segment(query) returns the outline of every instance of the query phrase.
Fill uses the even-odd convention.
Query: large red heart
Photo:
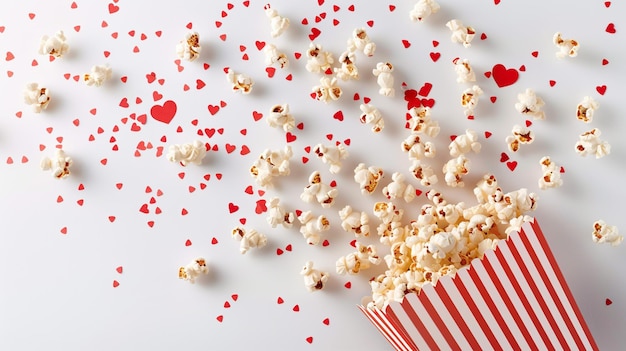
[[[170,100],[166,100],[162,106],[157,104],[152,107],[150,111],[152,117],[156,120],[163,123],[168,124],[171,122],[175,115],[177,110],[177,106],[175,102]]]
[[[513,69],[507,69],[504,65],[500,64],[496,64],[492,69],[492,75],[498,87],[505,87],[513,84],[519,79],[519,74],[517,70]]]

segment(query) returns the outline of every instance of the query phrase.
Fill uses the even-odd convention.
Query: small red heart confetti
[[[501,153],[500,162],[505,162],[509,160],[509,156],[505,153],[503,152]]]
[[[325,246],[329,246],[329,244],[330,244],[328,240],[324,240],[322,244],[322,246],[327,247]]]
[[[497,97],[495,96],[491,96],[490,99],[491,102],[494,103],[497,101]]]
[[[506,163],[508,168],[510,169],[508,170],[514,171],[516,169],[517,165],[517,161],[510,161]]]
[[[374,23],[374,21],[372,20],[370,20],[366,22],[369,27],[373,27]]]
[[[606,85],[601,85],[603,86],[598,86],[597,85],[596,90],[600,95],[604,95],[606,91],[607,87]]]
[[[504,65],[500,64],[495,64],[492,69],[492,74],[494,79],[496,83],[500,88],[512,85],[518,80],[519,74],[517,70],[513,69],[507,69]]]
[[[526,70],[525,65],[523,65],[519,67],[519,71],[525,72],[524,71]]]
[[[314,337],[310,336],[306,338],[307,343],[311,344],[313,342],[313,338]]]
[[[602,65],[606,65],[610,62],[606,59],[603,59],[602,61]]]
[[[297,304],[293,306],[292,310],[295,312],[299,312],[300,310],[299,305]]]
[[[218,244],[218,239],[214,237],[213,237],[211,241],[211,244],[214,245]]]
[[[115,221],[116,217],[114,216],[109,216],[108,218],[111,223],[113,223]]]
[[[439,42],[435,40],[433,40],[432,43],[433,47],[437,48],[436,47],[439,45]]]
[[[605,304],[607,306],[608,306],[612,304],[613,303],[611,299],[607,298],[606,297]]]
[[[337,111],[333,116],[334,119],[341,121],[343,121],[344,118],[343,113],[341,110],[339,111]]]
[[[292,250],[292,246],[293,245],[289,244],[285,247],[285,250],[291,252]]]
[[[609,23],[606,28],[606,32],[612,34],[616,33],[615,25],[613,23]]]
[[[238,299],[238,294],[232,294],[231,297],[233,301],[237,301]]]
[[[230,308],[231,306],[229,302],[227,301],[225,301],[224,306],[224,308]]]
[[[123,272],[123,268],[122,266],[118,266],[115,270],[120,274],[124,273]]]
[[[529,120],[526,120],[525,123],[526,127],[530,127],[532,124],[533,123]]]
[[[351,282],[349,281],[345,283],[344,286],[345,288],[350,289],[351,287]]]
[[[485,138],[488,138],[492,136],[492,133],[488,131],[485,131],[484,134]]]
[[[296,135],[292,134],[291,132],[287,132],[286,135],[286,142],[289,143],[295,141],[297,139]]]
[[[188,238],[185,243],[185,246],[191,246],[192,244],[192,243]]]
[[[330,322],[329,318],[326,318],[321,322],[325,325],[329,325],[330,323]]]
[[[239,207],[239,206],[236,205],[231,202],[228,206],[229,210],[230,213],[234,213],[234,212],[238,211]]]
[[[389,11],[392,12],[396,9],[396,6],[394,5],[389,5]]]
[[[484,33],[482,33],[480,37],[481,40],[485,40],[487,39],[487,35]]]
[[[276,253],[276,254],[280,256],[281,255],[283,254],[283,250],[279,248],[277,248]]]
[[[222,321],[223,323],[223,315],[220,315],[216,317],[217,321],[221,323]]]
[[[321,31],[317,28],[313,27],[312,29],[311,27],[311,34],[310,32],[309,37],[310,41],[314,41],[321,33]]]
[[[112,285],[113,285],[114,288],[116,288],[120,285],[118,281],[116,280],[114,280]]]
[[[556,81],[554,80],[549,80],[549,84],[552,88],[553,87],[556,85]]]
[[[539,54],[539,53],[538,51],[534,51],[530,54],[534,57],[537,58]]]
[[[412,45],[411,44],[408,40],[404,39],[403,38],[402,43],[404,47],[404,48],[408,48]]]
[[[611,2],[609,1],[605,1],[607,2],[604,2],[605,7],[608,8],[611,6]]]

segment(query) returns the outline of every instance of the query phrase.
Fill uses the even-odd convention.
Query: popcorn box
[[[382,310],[358,306],[361,310],[391,344],[397,350],[552,350],[556,349],[599,350],[586,324],[536,220],[524,224],[519,232],[512,232],[507,239],[500,242],[495,250],[487,252],[482,259],[473,261],[469,267],[458,271],[454,277],[447,276],[439,279],[436,285],[425,285],[420,292],[406,295],[402,302],[392,302]]]

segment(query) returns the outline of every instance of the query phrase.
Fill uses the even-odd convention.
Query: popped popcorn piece
[[[319,291],[323,289],[327,281],[329,276],[327,272],[322,272],[314,268],[314,263],[311,261],[307,261],[302,269],[300,273],[303,277],[305,286],[309,292]]]
[[[271,8],[271,4],[265,4],[264,8],[266,16],[270,19],[271,33],[271,37],[275,38],[283,34],[285,30],[289,27],[290,21],[288,18],[279,15],[275,9]]]
[[[495,195],[498,188],[497,178],[492,174],[485,174],[481,180],[477,184],[473,191],[478,203],[483,204],[487,203]]]
[[[241,254],[245,254],[252,248],[263,248],[267,243],[267,237],[263,234],[258,232],[254,229],[245,229],[241,227],[235,227],[231,232],[233,239],[234,239],[240,242],[240,250]]]
[[[28,83],[23,91],[23,95],[25,103],[32,106],[34,113],[40,113],[41,111],[46,109],[50,101],[50,94],[48,89],[44,87],[39,87],[38,83]]]
[[[330,208],[334,203],[335,199],[338,194],[338,189],[330,187],[330,186],[322,182],[321,176],[318,171],[314,171],[309,177],[309,185],[304,188],[303,193],[299,196],[303,201],[309,203],[315,200],[324,208]]]
[[[494,203],[494,208],[497,214],[497,217],[500,222],[505,224],[518,217],[526,213],[534,210],[536,206],[537,197],[535,193],[529,193],[527,189],[523,188],[515,191],[504,194],[501,200]]]
[[[257,184],[263,187],[271,187],[273,178],[277,176],[286,176],[290,174],[290,165],[289,161],[294,152],[289,145],[286,145],[283,150],[273,150],[267,149],[262,152],[259,157],[251,167],[250,172],[257,182]]]
[[[576,57],[578,52],[579,47],[579,43],[575,40],[571,39],[563,39],[561,34],[562,33],[558,32],[553,35],[553,42],[559,50],[556,54],[557,58],[561,59],[567,56],[572,57]]]
[[[375,43],[370,39],[365,29],[363,28],[358,28],[353,30],[352,34],[352,38],[348,39],[347,46],[349,51],[353,52],[356,50],[362,51],[367,57],[371,57],[375,54],[376,47]]]
[[[481,144],[477,141],[478,137],[477,133],[473,130],[467,129],[465,133],[454,138],[449,145],[449,150],[450,156],[455,157],[468,153],[472,151],[476,153],[480,152],[481,148]]]
[[[408,121],[408,126],[411,132],[418,134],[422,133],[430,137],[435,137],[439,134],[440,130],[439,125],[437,121],[431,119],[430,108],[421,106],[411,108],[408,113],[410,117]]]
[[[443,166],[444,179],[445,179],[447,185],[453,187],[464,187],[464,183],[461,178],[469,172],[469,159],[467,159],[463,153],[457,157],[450,160]]]
[[[407,152],[409,160],[420,160],[424,158],[433,158],[436,154],[436,150],[435,145],[431,142],[423,142],[421,138],[418,134],[411,134],[402,142],[401,147],[403,151]]]
[[[421,186],[430,186],[435,184],[438,182],[438,178],[430,165],[424,163],[420,160],[414,159],[409,169],[409,170],[418,181],[419,179]]]
[[[577,105],[576,115],[578,120],[588,123],[592,121],[595,111],[599,108],[599,104],[590,96],[585,96],[582,101],[582,102]]]
[[[459,83],[463,83],[474,82],[476,81],[475,73],[470,64],[468,59],[462,59],[457,58],[453,60],[455,72],[457,73],[457,77],[456,81]]]
[[[320,232],[327,231],[330,227],[330,223],[326,216],[320,215],[317,217],[314,216],[310,210],[303,212],[297,217],[301,224],[300,232],[306,240],[308,245],[318,245],[321,239]]]
[[[405,182],[405,176],[398,172],[392,173],[392,182],[390,183],[381,190],[383,194],[387,199],[392,200],[399,198],[403,199],[407,203],[411,202],[416,196],[416,190],[412,185]]]
[[[191,31],[186,33],[184,39],[179,42],[176,46],[176,53],[179,58],[188,61],[193,61],[198,58],[201,51],[201,47],[199,41],[199,35],[196,31]]]
[[[280,204],[280,200],[278,197],[274,197],[269,200],[268,205],[268,214],[266,218],[269,225],[273,228],[281,224],[284,228],[291,228],[295,220],[295,213],[286,211]]]
[[[604,243],[608,243],[612,246],[616,246],[620,244],[623,240],[623,236],[619,235],[618,228],[612,225],[608,225],[605,221],[599,220],[593,223],[593,232],[592,237],[594,242],[599,244]]]
[[[378,202],[374,204],[373,212],[375,216],[380,219],[382,223],[387,224],[394,222],[398,222],[401,220],[404,213],[404,210],[400,208],[397,208],[393,202]]]
[[[320,80],[320,85],[313,87],[312,91],[314,92],[316,100],[326,103],[330,101],[336,101],[341,97],[342,93],[342,89],[337,84],[337,79],[333,77],[332,79],[328,77],[321,77]]]
[[[394,78],[392,74],[394,69],[393,65],[389,62],[379,62],[376,66],[372,71],[373,75],[377,78],[377,83],[380,87],[379,94],[386,96],[393,97],[395,93],[394,84]]]
[[[610,154],[611,148],[610,144],[607,142],[599,139],[601,132],[597,127],[592,130],[585,132],[580,135],[579,140],[575,145],[575,149],[578,154],[582,156],[585,156],[589,154],[595,154],[595,157],[598,159]]]
[[[541,120],[545,119],[545,113],[540,109],[544,106],[544,101],[539,97],[535,93],[532,89],[526,89],[524,93],[518,94],[518,101],[515,105],[516,110],[520,113],[524,115],[532,116],[536,119]]]
[[[362,113],[359,119],[361,123],[365,124],[365,123],[373,125],[372,126],[371,130],[376,133],[381,132],[384,128],[384,121],[380,112],[377,108],[370,104],[361,104],[360,109]]]
[[[505,140],[510,151],[515,152],[519,150],[520,145],[525,144],[531,144],[534,140],[534,133],[529,129],[523,126],[518,125],[514,125],[512,131],[512,135],[507,136]]]
[[[313,153],[317,155],[317,157],[321,159],[323,163],[329,165],[329,171],[334,174],[338,173],[341,168],[341,161],[348,157],[349,153],[343,144],[340,144],[335,146],[329,145],[317,144],[312,150]]]
[[[287,68],[289,63],[288,58],[283,52],[278,51],[275,45],[267,43],[263,50],[265,57],[265,63],[268,67],[276,63],[282,69]]]
[[[70,167],[73,163],[73,160],[68,156],[65,153],[62,149],[56,149],[54,156],[50,158],[46,156],[41,160],[40,165],[41,169],[45,171],[51,170],[52,176],[58,179],[62,179],[68,177],[70,174]]]
[[[41,38],[38,52],[42,55],[50,55],[59,58],[61,57],[69,51],[69,46],[66,41],[66,38],[63,31],[60,30],[52,36],[45,35]]]
[[[432,189],[426,192],[426,194],[427,198],[436,206],[443,206],[447,204],[447,202],[444,198],[441,193],[435,189]]]
[[[340,55],[339,59],[340,67],[335,67],[334,72],[336,77],[344,81],[351,80],[349,79],[358,80],[359,78],[358,68],[355,63],[356,58],[354,53],[350,51],[345,51]]]
[[[199,257],[192,261],[188,264],[179,268],[179,272],[178,274],[179,278],[190,282],[191,284],[195,284],[195,279],[201,275],[199,274],[208,274],[209,270],[206,264],[206,259]]]
[[[348,274],[354,275],[359,273],[360,271],[365,270],[371,267],[371,265],[377,265],[381,262],[381,258],[379,257],[375,246],[371,245],[366,246],[357,241],[356,246],[357,250],[345,256],[339,258],[336,262],[336,272],[341,275]]]
[[[358,183],[360,188],[363,195],[369,195],[373,193],[377,187],[380,180],[383,177],[384,173],[382,169],[377,167],[369,166],[371,167],[366,167],[364,163],[359,163],[354,170],[354,180]]]
[[[415,22],[418,21],[420,22],[427,18],[431,15],[437,13],[441,6],[433,0],[419,0],[414,6],[412,10],[411,10],[409,14],[411,21]]]
[[[539,188],[543,190],[549,188],[553,188],[561,186],[563,182],[560,175],[560,167],[555,164],[548,156],[544,156],[540,161],[542,169],[543,174],[538,182]]]
[[[312,73],[316,73],[325,72],[330,69],[332,64],[334,63],[334,59],[329,51],[324,51],[322,46],[318,44],[311,42],[308,49],[306,53],[307,61],[305,68]]]
[[[369,219],[367,213],[363,212],[354,211],[350,205],[346,205],[343,209],[339,211],[339,216],[342,221],[341,226],[344,231],[354,233],[356,237],[364,237],[369,236],[370,232]]]
[[[242,74],[236,74],[232,69],[228,68],[227,73],[227,80],[232,86],[233,92],[240,92],[243,94],[247,94],[251,92],[254,84],[254,82],[249,76]]]
[[[267,120],[268,125],[271,127],[282,127],[285,132],[287,132],[293,129],[295,125],[295,121],[294,117],[290,114],[289,105],[286,103],[281,105],[277,104],[271,107]]]
[[[83,79],[88,86],[95,85],[93,86],[99,87],[107,80],[111,78],[112,74],[112,69],[107,65],[96,65],[91,68],[91,73],[84,74]]]
[[[474,110],[478,104],[479,98],[483,93],[482,89],[478,85],[474,85],[470,88],[466,89],[463,93],[461,100],[461,104],[464,108],[464,112],[466,116],[473,116]]]
[[[430,237],[429,241],[426,245],[426,250],[431,253],[433,257],[438,259],[442,259],[446,257],[448,253],[454,249],[457,243],[456,239],[452,233],[448,232],[438,232]]]
[[[166,158],[171,162],[178,162],[184,166],[191,163],[196,165],[200,165],[203,159],[206,155],[206,148],[205,144],[198,140],[196,140],[191,143],[184,144],[180,145],[176,144],[170,146],[167,153]]]
[[[468,26],[464,26],[460,20],[454,19],[446,23],[446,27],[452,31],[451,38],[452,42],[457,43],[462,43],[465,48],[469,48],[474,37],[476,32],[472,27]]]

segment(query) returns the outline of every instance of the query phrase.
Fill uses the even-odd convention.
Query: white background
[[[429,96],[437,101],[431,113],[443,129],[435,142],[439,152],[432,164],[438,170],[447,159],[448,137],[472,128],[481,134],[482,152],[470,155],[471,167],[464,190],[436,185],[450,201],[472,203],[471,188],[486,172],[494,172],[505,192],[524,187],[540,195],[536,215],[599,348],[613,350],[624,344],[624,247],[598,246],[591,241],[592,223],[599,218],[624,229],[622,209],[626,126],[622,117],[624,68],[622,3],[550,1],[440,1],[441,10],[423,23],[411,23],[408,14],[415,1],[366,2],[332,1],[273,1],[272,6],[292,21],[285,35],[272,40],[263,2],[219,1],[156,2],[118,1],[68,1],[7,1],[0,12],[0,175],[0,211],[3,224],[0,243],[0,350],[62,349],[67,350],[207,349],[382,350],[390,347],[356,307],[369,291],[368,279],[385,270],[382,266],[355,276],[338,276],[334,271],[335,259],[352,251],[353,236],[341,230],[337,211],[347,204],[370,213],[373,203],[385,200],[380,192],[364,198],[352,178],[352,171],[359,162],[384,168],[386,185],[394,171],[408,173],[409,162],[398,146],[407,134],[404,125],[405,104],[400,83],[418,90],[426,81],[434,85]],[[320,77],[304,69],[305,55],[312,26],[322,31],[315,41],[338,57],[355,27],[365,27],[378,48],[372,59],[356,54],[361,80],[343,83],[342,100],[325,105],[308,96]],[[287,143],[283,130],[268,127],[265,119],[271,105],[287,102],[302,129],[294,129],[292,172],[272,189],[259,189],[247,170],[265,148],[280,149]],[[269,228],[263,214],[255,214],[256,201],[278,196],[286,207],[328,214],[332,229],[324,234],[329,246],[307,246],[297,229]],[[531,122],[537,140],[513,155],[503,142],[513,126],[526,120],[513,109],[517,94],[531,87],[545,100],[546,120]],[[470,59],[484,93],[473,121],[465,118],[458,100],[466,85],[456,83],[452,62],[456,56]],[[156,156],[158,148],[197,139],[218,147],[198,166],[183,167]],[[312,171],[320,170],[325,181],[336,180],[340,194],[336,204],[329,210],[301,202],[298,196]],[[610,155],[602,159],[579,157],[573,150],[579,134],[596,126],[613,147]],[[305,147],[350,139],[349,156],[336,176]],[[266,248],[241,255],[229,231],[242,220],[270,238]],[[70,178],[58,181],[39,169],[40,158],[52,155],[58,143],[75,160]],[[186,34],[188,24],[201,35],[201,57],[178,71],[174,46]],[[53,99],[46,111],[36,115],[22,102],[21,89],[31,80],[49,88]],[[71,53],[53,62],[37,53],[40,37],[64,29]],[[562,188],[539,191],[540,158],[548,155],[565,169]],[[257,42],[273,43],[289,55],[290,66],[269,78]],[[395,67],[396,97],[381,97],[371,70],[377,62],[389,60]],[[332,276],[322,292],[307,293],[299,269],[309,259]],[[199,255],[208,259],[211,273],[193,286],[177,278],[177,269]],[[356,120],[366,96],[385,116],[385,130],[376,135]],[[469,49],[451,42],[445,22],[456,17],[479,32]],[[231,92],[222,68],[228,66],[255,79],[254,91],[247,97]],[[551,36],[557,31],[582,43],[578,58],[557,60]],[[113,79],[98,89],[72,79],[105,62],[113,68]],[[521,71],[517,83],[501,89],[484,74],[498,63]],[[590,126],[575,119],[575,107],[588,94],[601,104]],[[175,100],[178,112],[168,125],[149,116],[152,105]],[[426,200],[423,196],[403,207],[407,224]],[[138,133],[131,131],[131,114],[148,116]],[[518,164],[513,172],[499,160],[503,151]],[[198,136],[198,130],[223,128],[223,134]],[[152,72],[165,81],[149,83],[146,76]],[[141,141],[153,147],[134,156]],[[217,105],[227,103],[213,116],[207,105]],[[616,34],[605,32],[608,23],[615,23]],[[253,120],[253,110],[265,114],[260,121]],[[239,210],[229,214],[228,203],[239,205]],[[226,143],[237,147],[231,154],[226,151]],[[332,119],[341,109],[345,120]],[[604,96],[595,87],[607,85]],[[148,203],[149,214],[138,211]],[[118,12],[110,13],[109,6],[119,6]],[[435,63],[430,52],[442,55]],[[130,107],[118,106],[125,97]],[[196,89],[199,78],[207,85]],[[241,155],[244,144],[251,153]],[[379,253],[389,249],[378,243]],[[251,184],[254,194],[244,191]],[[376,243],[374,236],[363,242]]]

